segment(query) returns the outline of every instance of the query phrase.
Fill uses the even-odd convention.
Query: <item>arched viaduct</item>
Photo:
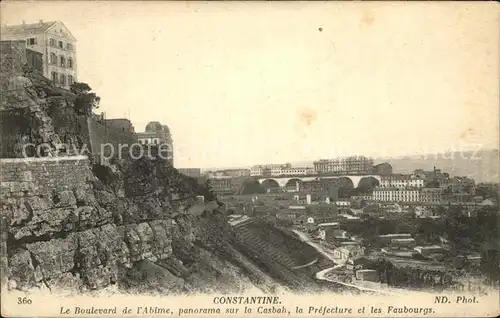
[[[336,179],[340,181],[342,179],[348,179],[352,183],[354,188],[358,187],[363,179],[368,180],[372,178],[377,180],[380,182],[382,178],[378,175],[365,175],[361,176],[355,175],[347,175],[345,176],[323,176],[319,177],[315,176],[309,176],[301,177],[303,176],[289,177],[271,177],[261,178],[257,179],[260,184],[272,182],[276,182],[281,188],[285,187],[291,180],[298,181],[303,181],[301,182],[310,181],[324,179]]]

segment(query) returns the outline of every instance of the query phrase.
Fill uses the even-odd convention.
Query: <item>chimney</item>
[[[39,22],[42,26],[43,23],[43,20],[39,20]]]

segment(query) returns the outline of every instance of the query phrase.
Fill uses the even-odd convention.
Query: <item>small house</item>
[[[357,270],[355,274],[355,276],[357,280],[366,281],[376,282],[379,280],[378,275],[376,270],[366,269],[362,269],[364,270]]]
[[[393,247],[411,247],[415,246],[416,242],[414,238],[398,238],[396,239],[392,239],[390,242],[390,246]]]
[[[421,255],[425,257],[429,256],[430,254],[434,254],[443,253],[444,251],[443,247],[438,245],[433,245],[431,246],[418,246],[414,247],[414,250]]]
[[[364,255],[365,251],[365,248],[358,245],[345,245],[347,246],[342,246],[335,249],[334,252],[334,257],[340,260],[345,261],[352,258],[357,258]]]
[[[396,233],[398,234],[394,234],[378,235],[377,237],[378,241],[383,244],[390,244],[392,240],[397,239],[407,239],[412,238],[411,234],[403,233]]]
[[[371,269],[374,264],[372,261],[367,258],[363,256],[360,257],[352,258],[346,261],[346,269],[350,270],[354,270]]]

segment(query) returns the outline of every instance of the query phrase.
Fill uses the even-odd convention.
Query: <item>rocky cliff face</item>
[[[0,99],[0,121],[2,129],[1,140],[1,158],[18,158],[23,157],[23,146],[28,144],[43,145],[40,153],[55,155],[56,152],[60,154],[73,154],[80,151],[84,144],[90,144],[86,118],[74,112],[74,106],[77,96],[68,91],[57,88],[49,81],[40,75],[29,73],[16,73],[7,75],[2,73],[0,84],[3,90]],[[27,151],[29,156],[36,155],[36,149],[28,146]]]
[[[273,282],[230,245],[231,233],[222,205],[201,215],[188,215],[185,210],[199,193],[209,200],[215,200],[205,187],[180,174],[160,160],[142,159],[116,161],[108,167],[94,164],[84,157],[23,160],[20,150],[24,142],[39,144],[47,143],[51,146],[48,152],[52,154],[63,138],[81,147],[87,138],[76,129],[67,129],[61,114],[67,119],[78,118],[72,109],[72,95],[56,89],[46,82],[21,75],[8,78],[9,89],[1,101],[1,111],[19,120],[11,121],[7,140],[2,138],[2,154],[8,153],[11,159],[2,159],[0,198],[3,233],[2,261],[7,263],[8,288],[24,290],[40,289],[51,291],[87,292],[112,288],[125,292],[159,292],[163,293],[225,291],[239,292],[257,286],[265,291],[274,288]]]

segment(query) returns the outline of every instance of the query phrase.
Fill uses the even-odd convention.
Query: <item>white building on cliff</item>
[[[37,23],[28,24],[24,22],[18,25],[6,25],[1,27],[0,34],[1,41],[16,40],[24,40],[28,49],[41,53],[43,57],[43,75],[47,78],[53,80],[58,86],[69,89],[72,83],[77,82],[76,44],[76,40],[67,27],[60,21],[52,21],[46,22],[41,20]]]
[[[169,162],[173,167],[173,156],[174,158],[173,149],[173,141],[171,133],[169,127],[166,125],[162,125],[160,122],[154,121],[148,123],[145,128],[145,132],[138,132],[137,134],[138,142],[143,145],[159,145],[166,144],[168,147],[168,152]]]

